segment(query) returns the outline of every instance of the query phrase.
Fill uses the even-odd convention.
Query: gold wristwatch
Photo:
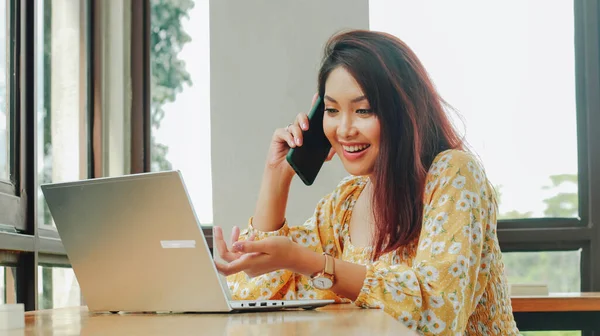
[[[312,286],[317,289],[324,290],[330,289],[333,285],[335,281],[334,270],[334,258],[330,255],[324,252],[323,254],[325,257],[325,263],[323,271],[313,275],[310,280]]]

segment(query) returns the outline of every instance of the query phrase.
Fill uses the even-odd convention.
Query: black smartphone
[[[322,98],[318,96],[308,115],[309,121],[309,129],[303,132],[303,141],[302,146],[290,149],[286,157],[288,162],[305,185],[309,186],[313,184],[330,151],[331,145],[329,141],[326,137],[323,128],[324,106]]]

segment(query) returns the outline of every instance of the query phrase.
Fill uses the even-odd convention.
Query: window
[[[15,282],[16,274],[16,268],[7,266],[0,266],[0,304],[12,303],[16,303],[16,280]]]
[[[536,217],[578,217],[578,170],[575,91],[574,18],[573,2],[566,1],[548,3],[543,1],[489,3],[470,1],[457,3],[429,2],[400,3],[392,1],[372,0],[370,4],[371,28],[389,32],[403,39],[421,59],[441,94],[458,112],[448,111],[476,154],[481,157],[489,177],[499,194],[500,219],[516,219]],[[528,262],[545,260],[557,255],[540,252],[533,254],[507,255],[511,280],[542,281],[534,276],[539,274]],[[567,273],[556,273],[559,278]],[[543,4],[545,11],[538,11]]]
[[[211,141],[210,122],[209,5],[209,0],[189,0],[177,2],[152,1],[151,68],[152,84],[151,88],[152,140],[152,171],[158,171],[176,169],[181,171],[200,222],[204,225],[212,225]]]
[[[538,283],[546,283],[550,292],[579,292],[581,287],[581,276],[580,272],[581,262],[581,250],[575,251],[513,252],[504,252],[503,257],[506,269],[506,273],[509,283],[515,284]]]
[[[423,63],[441,94],[459,113],[450,112],[472,148],[481,158],[490,179],[501,195],[500,212],[504,218],[555,217],[578,217],[578,168],[575,90],[574,15],[573,1],[507,1],[496,3],[472,1],[450,2],[403,2],[380,0],[370,0],[370,17],[371,29],[389,32],[401,38],[412,48]]]
[[[0,1],[0,74],[0,179],[7,180],[9,179],[9,158],[11,154],[10,147],[10,129],[9,125],[10,123],[8,101],[8,91],[7,84],[8,80],[7,67],[7,61],[6,57],[7,53],[7,40],[8,40],[6,19],[7,17],[7,1]]]
[[[40,309],[47,309],[68,307],[81,305],[81,296],[79,286],[74,274],[71,268],[43,266],[38,266],[38,285],[39,305]]]
[[[40,183],[81,179],[88,176],[88,150],[89,136],[87,118],[90,74],[88,66],[90,54],[88,46],[90,29],[88,17],[90,1],[45,1],[27,2],[10,0],[0,2],[0,50],[0,264],[0,302],[23,303],[27,311],[45,306],[64,306],[80,300],[79,288],[76,283],[59,236],[54,228],[39,187]],[[43,280],[44,269],[39,267],[41,262],[52,267],[50,281],[52,303],[38,301],[37,284],[31,281],[39,275],[39,280]],[[20,198],[21,194],[33,196]]]
[[[77,180],[87,177],[88,166],[87,147],[87,126],[85,101],[81,101],[86,89],[81,82],[80,54],[71,50],[80,50],[80,6],[71,1],[41,1],[38,10],[38,28],[36,42],[38,52],[36,56],[38,93],[36,111],[37,115],[38,163],[38,180],[40,184]],[[47,227],[54,225],[40,188],[38,186],[38,224]]]
[[[509,283],[546,283],[551,292],[596,291],[600,289],[600,268],[596,267],[600,254],[600,232],[597,215],[592,209],[597,208],[600,197],[600,185],[591,178],[599,174],[600,138],[591,135],[600,123],[599,101],[593,85],[598,81],[598,10],[596,2],[531,0],[526,2],[514,0],[494,3],[471,0],[456,2],[435,1],[421,2],[400,2],[389,0],[369,0],[370,29],[392,33],[405,41],[421,60],[443,98],[454,108],[447,111],[472,149],[482,160],[499,199],[498,234]],[[523,335],[580,335],[582,332],[528,332]]]
[[[13,231],[25,229],[20,216],[20,192],[17,186],[19,182],[16,160],[18,156],[15,150],[19,144],[15,130],[18,124],[15,119],[16,113],[14,107],[15,103],[14,88],[17,79],[14,75],[14,43],[11,43],[16,33],[14,27],[15,23],[11,16],[12,7],[8,1],[0,1],[0,229]]]
[[[144,67],[138,68],[138,57],[146,57],[150,51],[146,42],[150,33],[140,18],[140,8],[149,13],[149,1],[115,2],[66,0],[62,1],[41,0],[34,2],[8,0],[0,2],[0,41],[0,62],[0,174],[0,254],[9,251],[11,267],[0,266],[2,300],[24,303],[26,310],[80,305],[82,298],[78,285],[40,189],[40,184],[106,176],[122,175],[139,170],[139,162],[150,157],[144,145],[142,154],[139,144],[151,133],[140,130],[139,124],[147,124],[146,113],[136,103],[148,96],[148,89],[139,90],[140,79],[149,74]],[[158,81],[157,92],[164,88],[164,98],[157,98],[158,106],[172,115],[174,109],[166,107],[183,88],[192,84],[185,75],[173,81]],[[184,64],[169,63],[187,41],[187,35],[182,36],[181,44],[171,45],[163,30],[159,35],[165,52],[157,54],[163,65],[175,65],[175,69],[185,69]],[[184,1],[169,3],[154,1],[156,7],[162,8],[181,23],[195,4]],[[208,59],[200,70],[187,69],[204,85],[208,86]],[[192,181],[190,191],[197,196],[198,190],[210,194],[210,187]],[[192,161],[182,165],[176,155],[166,158],[187,172]],[[207,16],[208,0],[196,9],[196,17]],[[208,49],[207,33],[196,40]],[[20,192],[37,197],[37,203],[30,197],[20,200]],[[177,145],[165,142],[172,147],[175,154]],[[206,168],[210,166],[210,160],[204,160]],[[174,122],[165,118],[164,125]],[[209,213],[204,222],[212,221]],[[158,111],[154,117],[161,122]],[[165,72],[161,75],[179,75]],[[204,106],[208,112],[208,99]],[[38,283],[29,281],[37,277]],[[192,63],[188,54],[186,61]]]

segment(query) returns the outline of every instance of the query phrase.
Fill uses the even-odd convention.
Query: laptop
[[[89,310],[95,312],[228,312],[278,310],[286,308],[312,309],[330,304],[334,300],[274,300],[248,301],[232,300],[225,278],[217,272],[206,240],[190,200],[180,171],[170,171],[47,184],[40,186]]]

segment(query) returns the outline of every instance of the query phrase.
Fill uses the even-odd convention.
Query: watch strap
[[[334,261],[332,256],[324,252],[323,255],[325,256],[325,260],[324,273],[331,275],[334,275]]]

